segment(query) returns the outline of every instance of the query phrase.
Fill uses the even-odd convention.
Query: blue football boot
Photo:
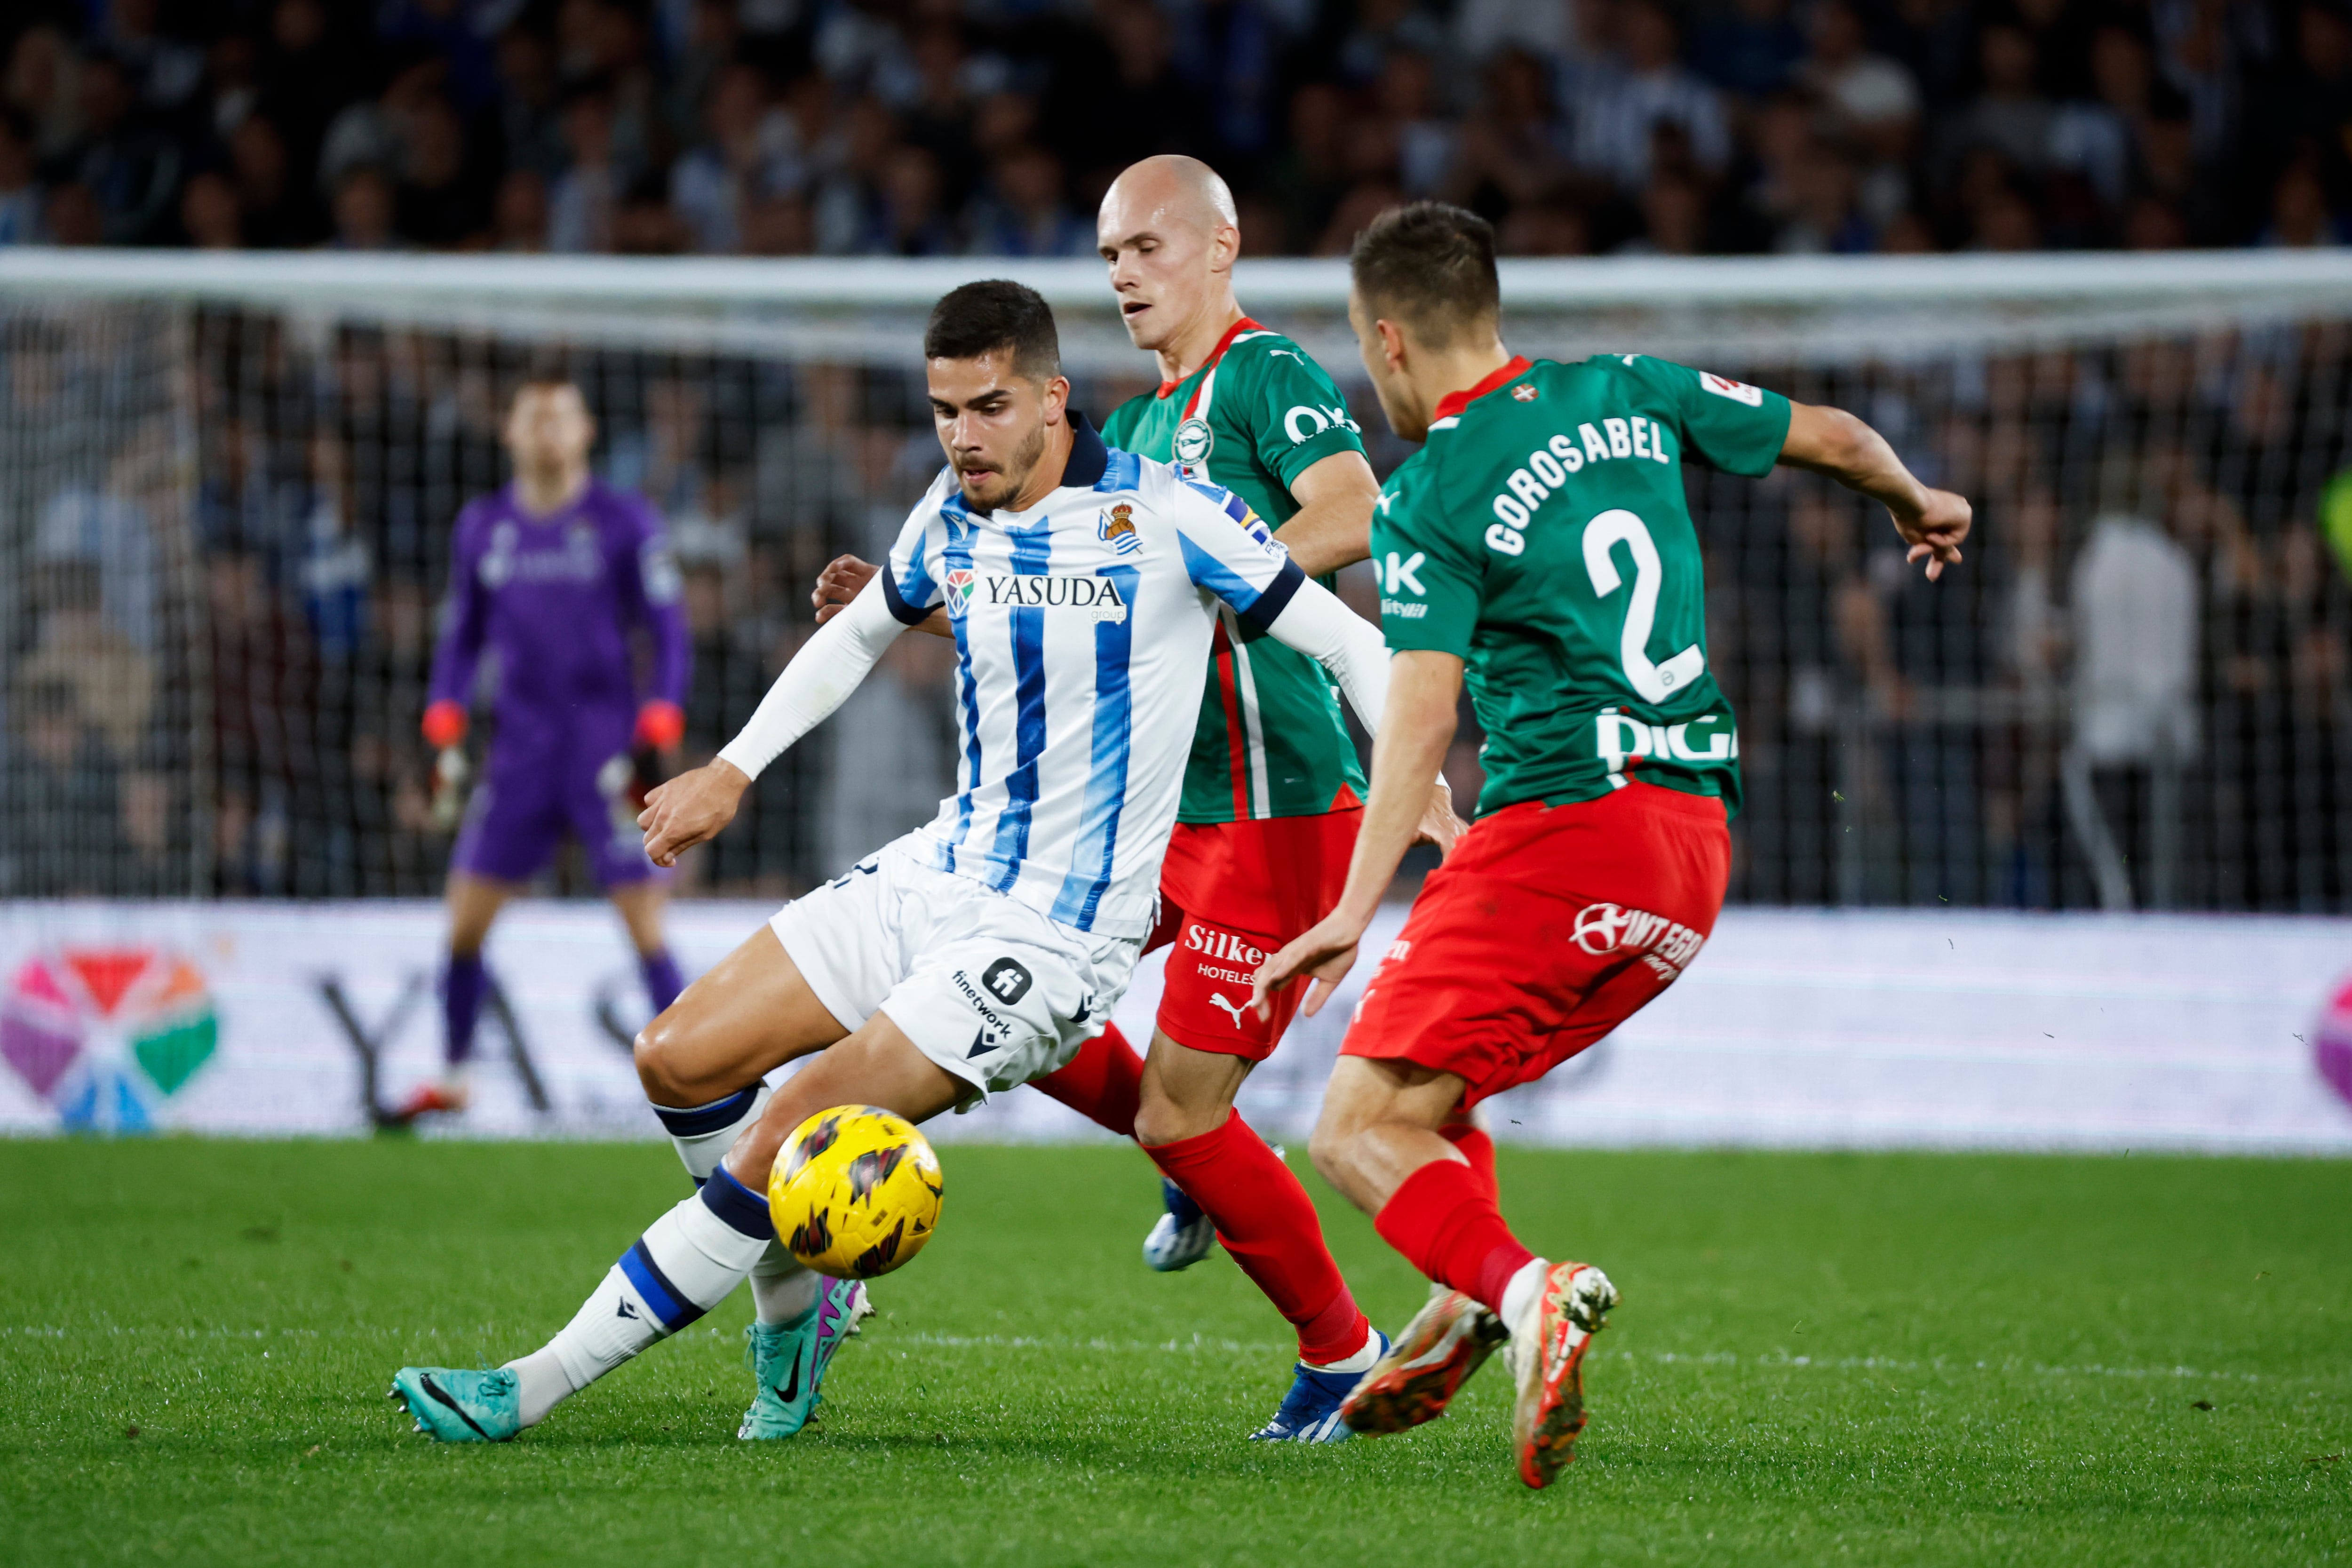
[[[1251,1440],[1330,1443],[1343,1442],[1356,1434],[1339,1418],[1342,1403],[1365,1374],[1361,1372],[1320,1372],[1300,1362],[1295,1368],[1294,1383],[1273,1417],[1265,1426],[1251,1435]],[[1386,1337],[1374,1330],[1378,1357],[1386,1355],[1391,1346]]]
[[[1173,1181],[1162,1176],[1164,1212],[1143,1242],[1142,1254],[1147,1266],[1155,1271],[1172,1272],[1183,1269],[1205,1258],[1216,1243],[1214,1223]]]
[[[831,1360],[845,1339],[857,1332],[861,1319],[873,1313],[864,1282],[822,1278],[815,1304],[803,1315],[782,1325],[747,1325],[747,1352],[757,1380],[757,1392],[737,1435],[743,1440],[769,1440],[793,1436],[808,1424],[821,1401],[821,1386]]]
[[[389,1397],[404,1405],[415,1419],[417,1430],[443,1442],[500,1442],[512,1439],[520,1430],[520,1376],[509,1368],[488,1371],[406,1367],[395,1373]]]

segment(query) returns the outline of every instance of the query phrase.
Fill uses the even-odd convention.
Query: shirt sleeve
[[[939,561],[933,526],[939,517],[938,485],[935,481],[933,490],[919,502],[905,522],[880,574],[885,602],[890,614],[905,626],[915,626],[925,620],[932,610],[945,602],[944,569]]]
[[[1762,477],[1774,468],[1786,439],[1792,411],[1788,397],[1715,374],[1643,356],[1633,356],[1628,367],[1667,394],[1676,409],[1683,449],[1721,470],[1748,477]]]
[[[1324,371],[1294,347],[1273,347],[1257,354],[1251,407],[1251,433],[1259,460],[1287,489],[1299,475],[1325,458],[1339,452],[1363,452],[1360,428],[1349,414],[1345,397]]]
[[[1296,594],[1306,576],[1242,498],[1215,485],[1178,479],[1175,522],[1182,562],[1191,583],[1231,605],[1245,628],[1264,633]]]
[[[683,604],[681,574],[661,518],[650,502],[632,508],[635,524],[630,531],[631,545],[618,569],[634,613],[649,633],[653,657],[646,699],[684,705],[691,667],[691,637]]]
[[[1465,546],[1446,515],[1426,458],[1400,468],[1391,478],[1374,511],[1371,528],[1371,561],[1381,593],[1381,627],[1391,650],[1436,651],[1469,658],[1480,614],[1484,565],[1474,550]]]
[[[488,613],[488,594],[480,583],[479,560],[483,542],[479,513],[470,506],[460,513],[456,526],[447,598],[444,609],[443,628],[436,649],[427,702],[454,701],[469,704],[487,630]]]

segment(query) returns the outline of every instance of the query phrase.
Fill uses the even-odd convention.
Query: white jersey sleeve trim
[[[890,608],[882,582],[870,581],[843,611],[817,630],[788,663],[741,731],[719,752],[719,756],[755,780],[765,767],[843,703],[906,627]]]

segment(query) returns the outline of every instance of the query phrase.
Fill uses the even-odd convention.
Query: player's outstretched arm
[[[1384,721],[1375,738],[1370,790],[1339,905],[1313,928],[1276,953],[1256,973],[1252,999],[1263,1016],[1270,1016],[1269,997],[1283,985],[1305,974],[1313,980],[1303,1010],[1312,1016],[1353,965],[1358,947],[1407,848],[1414,842],[1429,797],[1429,779],[1438,772],[1454,736],[1465,661],[1450,653],[1408,649],[1391,657]]]
[[[1960,547],[1969,531],[1973,516],[1970,503],[1958,494],[1927,487],[1912,475],[1882,436],[1860,418],[1835,407],[1792,403],[1790,426],[1779,460],[1783,463],[1822,473],[1885,504],[1907,547],[1907,561],[1927,561],[1926,574],[1930,581],[1938,579],[1944,567],[1962,561]]]
[[[821,627],[844,610],[875,577],[878,567],[854,555],[845,554],[835,558],[822,572],[811,596],[817,625]],[[947,609],[939,606],[911,629],[951,640],[953,633]]]
[[[1390,671],[1390,654],[1379,631],[1309,578],[1266,629],[1272,637],[1324,665],[1336,679],[1364,726],[1377,737],[1383,725]],[[1425,793],[1423,812],[1416,828],[1416,840],[1434,844],[1442,856],[1448,855],[1465,826],[1454,812],[1450,787],[1441,774]]]
[[[646,854],[657,865],[672,867],[680,852],[717,835],[734,816],[743,791],[772,760],[838,708],[906,626],[891,613],[879,583],[873,583],[815,632],[788,663],[741,731],[709,764],[676,777],[650,792],[637,823],[645,831]]]

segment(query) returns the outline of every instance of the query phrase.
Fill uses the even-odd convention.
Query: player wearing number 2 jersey
[[[1312,1147],[1317,1164],[1435,1285],[1431,1300],[1342,1405],[1342,1420],[1360,1432],[1392,1432],[1433,1417],[1495,1345],[1508,1342],[1518,1384],[1514,1425],[1521,1479],[1541,1488],[1568,1462],[1584,1419],[1580,1373],[1586,1342],[1617,1297],[1597,1268],[1535,1258],[1501,1220],[1492,1164],[1444,1134],[1468,1105],[1541,1075],[1604,1035],[1677,978],[1710,933],[1728,878],[1727,816],[1739,805],[1738,728],[1707,668],[1701,551],[1685,498],[1685,460],[1756,477],[1784,462],[1823,472],[1883,502],[1931,579],[1958,558],[1970,519],[1967,501],[1921,485],[1862,421],[1709,374],[1628,353],[1569,365],[1514,357],[1500,341],[1492,229],[1471,213],[1425,203],[1381,215],[1356,242],[1349,316],[1385,413],[1401,436],[1426,443],[1386,485],[1371,530],[1393,671],[1368,805],[1346,888],[1333,913],[1261,969],[1256,997],[1312,974],[1311,1012],[1342,975],[1412,834],[1416,789],[1450,744],[1465,677],[1487,740],[1477,822],[1424,889],[1366,990],[1336,1065]]]

